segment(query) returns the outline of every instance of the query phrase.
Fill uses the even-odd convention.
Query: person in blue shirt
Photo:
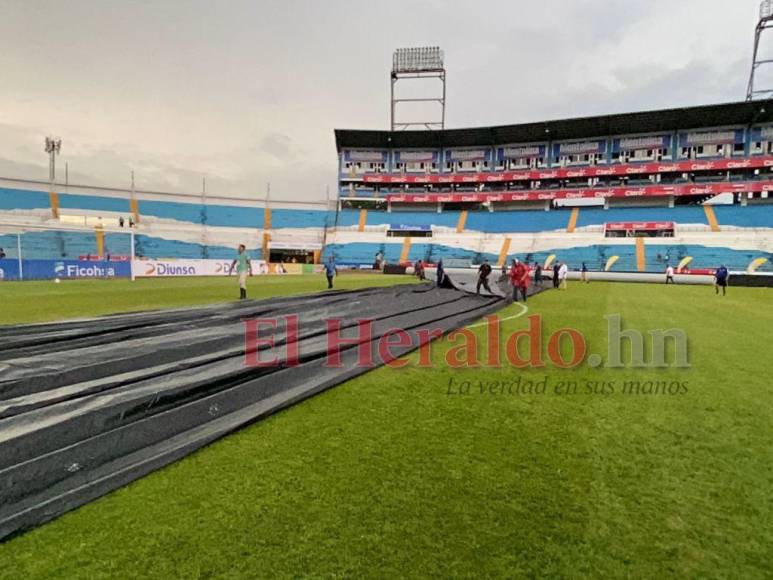
[[[723,296],[726,295],[726,290],[728,282],[729,274],[728,270],[724,265],[720,265],[717,269],[714,276],[715,280],[715,289],[717,296],[719,293],[719,288],[722,287],[722,292]]]
[[[328,289],[333,289],[333,280],[337,272],[337,268],[334,261],[334,257],[330,256],[328,262],[324,264],[325,273],[327,278],[328,284]]]

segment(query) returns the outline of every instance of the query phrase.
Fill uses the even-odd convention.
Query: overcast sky
[[[262,198],[269,180],[274,198],[310,200],[324,198],[326,185],[334,192],[336,160],[333,128],[388,129],[390,56],[396,47],[437,45],[444,49],[448,74],[447,127],[478,126],[744,100],[759,2],[754,0],[493,0],[483,2],[427,0],[333,0],[329,1],[271,0],[0,0],[0,176],[47,179],[47,162],[42,146],[45,134],[63,138],[60,179],[67,160],[71,182],[128,187],[130,171],[134,168],[138,188],[198,192],[205,174],[210,192]]]

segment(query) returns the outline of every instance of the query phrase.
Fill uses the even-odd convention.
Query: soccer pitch
[[[432,346],[433,368],[418,368],[416,352],[405,369],[380,368],[231,435],[170,466],[37,529],[0,545],[0,577],[193,577],[386,576],[765,577],[773,567],[773,399],[768,339],[773,322],[770,289],[730,288],[727,297],[716,296],[711,287],[597,283],[571,284],[567,292],[549,291],[530,299],[528,314],[515,304],[500,311],[503,335],[528,328],[527,315],[541,315],[544,343],[557,329],[572,328],[584,335],[589,353],[607,353],[608,315],[619,314],[625,327],[641,331],[678,328],[687,335],[689,368],[555,367],[518,369],[507,366],[503,340],[501,368],[488,367],[482,355],[480,367],[451,369],[445,362],[451,343],[442,339]],[[237,294],[235,280],[215,279],[3,284],[3,324],[227,301]],[[254,278],[249,286],[251,298],[317,291],[325,286],[323,276]],[[344,275],[337,279],[337,287],[347,289],[412,281],[404,276]],[[673,394],[622,391],[625,381],[681,383],[686,387]],[[546,387],[507,392],[491,385],[518,381]],[[472,331],[483,345],[488,328],[476,325]],[[560,390],[559,385],[574,381],[577,390]]]

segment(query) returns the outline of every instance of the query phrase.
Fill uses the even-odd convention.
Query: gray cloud
[[[444,47],[449,71],[447,126],[498,124],[743,99],[758,0],[659,0],[622,2],[613,0],[495,0],[477,5],[462,0],[394,0],[390,2],[283,0],[211,2],[204,0],[47,2],[43,0],[12,0],[4,5],[0,29],[0,174],[43,178],[48,174],[41,140],[51,132],[65,139],[60,165],[68,160],[72,176],[99,185],[127,185],[132,168],[141,188],[199,192],[204,174],[211,192],[262,198],[269,180],[274,198],[321,199],[327,186],[335,187],[334,127],[386,128],[388,123],[388,72],[394,47],[435,44]]]

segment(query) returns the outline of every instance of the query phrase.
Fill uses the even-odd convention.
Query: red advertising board
[[[445,184],[490,183],[535,180],[602,177],[609,176],[624,176],[663,173],[685,173],[711,171],[722,171],[736,169],[752,169],[773,167],[773,156],[738,159],[725,159],[701,162],[692,160],[688,161],[648,163],[542,170],[470,173],[430,174],[409,175],[397,174],[368,173],[362,176],[362,182],[373,184]]]
[[[621,231],[635,230],[640,231],[649,231],[674,230],[674,222],[607,222],[604,228],[608,230]]]
[[[746,182],[726,182],[703,184],[660,185],[632,187],[591,188],[510,191],[502,192],[418,194],[390,194],[385,197],[390,201],[397,203],[475,202],[488,202],[537,201],[544,200],[594,198],[628,198],[643,197],[716,195],[724,193],[759,192],[773,191],[773,181],[748,181]]]

